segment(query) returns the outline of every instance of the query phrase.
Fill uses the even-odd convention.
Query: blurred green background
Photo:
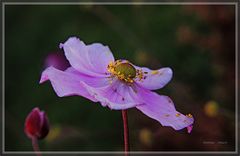
[[[135,109],[128,110],[129,119],[130,139],[131,150],[136,151],[230,151],[235,150],[235,9],[234,5],[147,5],[17,5],[5,5],[5,40],[6,44],[5,51],[5,92],[6,96],[5,111],[5,151],[32,151],[31,142],[25,135],[23,130],[25,118],[32,108],[38,106],[47,113],[51,124],[51,131],[47,138],[40,142],[40,149],[44,151],[123,151],[123,133],[121,111],[112,111],[108,108],[104,108],[98,103],[91,102],[81,97],[67,97],[61,98],[57,97],[49,82],[39,85],[40,76],[44,68],[44,61],[49,53],[59,51],[58,44],[67,40],[71,36],[77,36],[87,44],[98,42],[108,45],[117,59],[125,58],[137,65],[145,66],[155,69],[168,66],[174,70],[174,76],[171,82],[157,93],[171,96],[179,112],[193,114],[195,121],[193,130],[191,134],[187,134],[186,129],[177,132],[168,127],[162,127],[158,122],[151,119]]]

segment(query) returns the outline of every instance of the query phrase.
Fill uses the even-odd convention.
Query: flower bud
[[[29,138],[34,139],[32,138],[42,139],[47,136],[47,135],[49,131],[49,122],[46,114],[45,113],[45,112],[39,110],[39,108],[35,107],[28,115],[25,121],[25,126],[24,130],[26,134]]]

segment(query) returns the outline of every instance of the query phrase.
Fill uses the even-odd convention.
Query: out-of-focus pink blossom
[[[68,68],[69,66],[70,68],[70,65],[63,52],[62,51],[58,51],[56,52],[51,52],[50,55],[49,53],[45,59],[44,65],[46,66],[44,67],[48,67],[52,66],[57,69],[62,70],[64,70]]]

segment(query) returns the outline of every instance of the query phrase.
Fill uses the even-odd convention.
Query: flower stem
[[[33,137],[32,140],[32,144],[33,148],[36,153],[37,156],[41,156],[38,143],[38,139],[35,137]]]
[[[124,129],[124,146],[125,156],[128,156],[129,148],[129,140],[128,125],[127,110],[122,110],[123,125]]]

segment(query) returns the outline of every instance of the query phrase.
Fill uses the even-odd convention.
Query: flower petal
[[[114,61],[114,59],[111,52],[109,48],[99,44],[93,44],[88,46],[83,42],[79,39],[75,37],[70,37],[64,44],[60,44],[60,48],[63,48],[65,53],[66,58],[68,59],[72,67],[73,67],[80,72],[91,76],[95,76],[104,77],[106,76],[104,72],[105,72],[107,68],[106,64],[110,62],[110,61]],[[106,67],[104,71],[103,68]]]
[[[193,128],[193,126],[191,125],[187,127],[187,132],[190,133],[191,133],[191,132]]]
[[[98,73],[103,74],[107,73],[107,67],[110,62],[114,62],[114,58],[113,55],[108,46],[103,46],[102,44],[98,43],[94,43],[90,45],[87,45],[89,61],[90,61],[89,63],[93,66],[93,70]]]
[[[91,96],[82,84],[81,82],[83,81],[86,83],[88,83],[94,87],[100,87],[104,86],[108,83],[106,79],[107,78],[99,78],[93,77],[86,75],[84,75],[77,71],[73,68],[71,67],[69,68],[65,71],[61,71],[53,67],[49,67],[43,72],[41,78],[40,83],[42,83],[48,80],[50,80],[53,87],[56,93],[59,97],[77,95],[82,96],[96,102],[96,99]]]
[[[86,84],[91,86],[94,87],[102,87],[106,86],[110,84],[109,80],[107,78],[99,77],[95,77],[86,75],[81,73],[72,67],[70,67],[66,70],[65,71],[65,72],[73,74],[78,77],[78,80],[81,81],[85,82]]]
[[[148,90],[138,87],[138,91],[139,99],[141,99],[142,100],[144,104],[136,106],[136,108],[143,112],[146,115],[158,121],[164,126],[169,126],[175,129],[175,130],[179,130],[192,125],[194,121],[193,117],[190,115],[185,116],[177,111],[176,110],[172,101],[169,97],[160,95],[157,94]]]
[[[140,85],[142,87],[150,90],[154,90],[162,88],[171,80],[173,73],[171,69],[167,67],[156,70],[150,70],[149,68],[143,67],[142,68],[134,66],[139,70],[143,70],[142,71],[144,75],[144,79],[135,82]]]
[[[134,96],[136,96],[136,94],[131,86],[129,86],[124,83],[119,81],[120,80],[115,80],[110,86],[99,88],[95,88],[88,85],[85,85],[85,86],[91,95],[101,103],[103,107],[107,106],[111,109],[117,110],[121,110],[130,108],[135,107],[135,106],[141,104],[135,100],[134,101]]]
[[[82,74],[70,66],[66,71],[61,71],[52,67],[48,67],[42,74],[41,78],[40,83],[50,80],[53,87],[57,95],[61,97],[66,96],[79,95],[89,99],[94,102],[100,102],[103,106],[107,106],[112,109],[119,110],[135,107],[138,103],[132,98],[137,95],[132,88],[124,83],[116,79],[111,82],[112,83],[110,86],[110,81],[106,78],[92,77]]]

